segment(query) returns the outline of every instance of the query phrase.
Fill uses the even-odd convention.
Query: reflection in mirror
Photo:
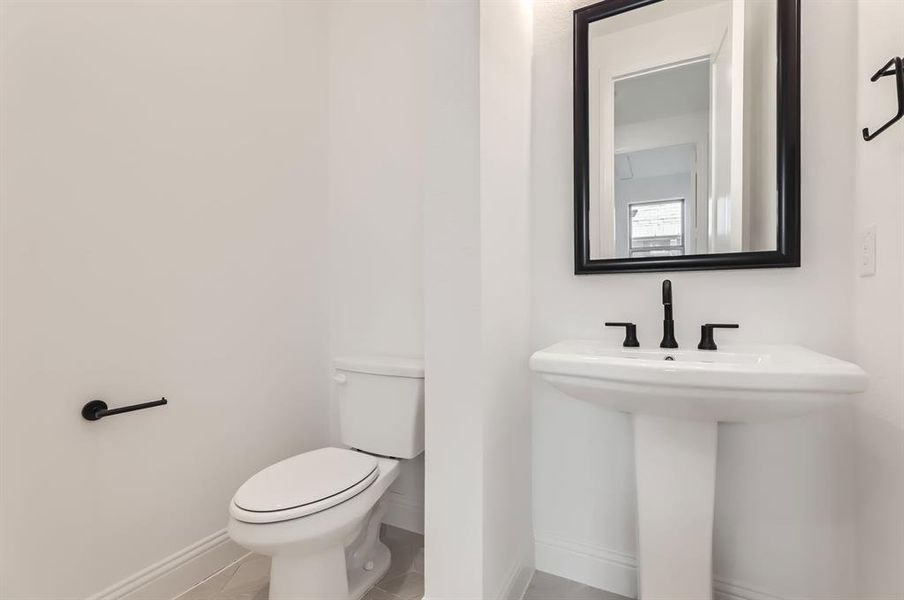
[[[591,259],[666,257],[721,253],[776,250],[778,201],[776,174],[777,62],[777,0],[666,0],[592,22],[588,29],[589,248]]]

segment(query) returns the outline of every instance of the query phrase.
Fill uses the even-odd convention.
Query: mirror
[[[575,273],[584,273],[799,266],[799,0],[607,0],[575,11]]]

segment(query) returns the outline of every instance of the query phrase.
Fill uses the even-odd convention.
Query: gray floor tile
[[[389,579],[383,579],[377,585],[378,588],[396,596],[402,600],[422,600],[424,589],[424,576],[420,573],[411,572]]]
[[[270,558],[265,556],[251,555],[240,563],[238,568],[220,592],[220,597],[224,600],[252,600],[259,594],[261,590],[268,587],[269,582]]]
[[[423,536],[392,527],[384,526],[381,537],[393,552],[393,562],[389,572],[362,600],[422,600],[424,589],[424,563]],[[268,600],[270,558],[257,555],[252,555],[212,577],[182,596],[177,600]],[[534,575],[523,600],[630,600],[625,597],[598,589],[554,575],[538,571]]]
[[[257,594],[254,595],[253,600],[268,600],[269,596],[269,583],[259,590]]]
[[[269,596],[269,583],[265,581],[262,585],[250,586],[221,592],[216,598],[216,600],[268,600]]]
[[[537,571],[532,579],[523,600],[630,600],[622,596],[595,588],[544,572]]]
[[[368,592],[361,600],[398,600],[398,597],[385,591],[375,587]]]
[[[226,585],[240,566],[239,562],[218,573],[207,579],[178,598],[178,600],[214,600]]]

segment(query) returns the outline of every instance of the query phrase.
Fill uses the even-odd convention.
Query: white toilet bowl
[[[271,556],[270,600],[358,600],[389,570],[390,552],[379,540],[379,528],[385,512],[384,495],[398,475],[398,461],[338,448],[323,448],[279,462],[261,472],[240,488],[231,504],[228,531],[231,538],[242,546],[260,554]],[[330,481],[336,485],[320,485],[312,497],[309,483],[316,478],[317,482]],[[330,477],[338,465],[346,467],[344,477]],[[356,472],[365,475],[361,480],[346,485],[357,477]],[[367,473],[369,461],[375,469]]]
[[[415,458],[424,451],[424,368],[422,359],[379,356],[354,356],[334,359],[334,378],[340,411],[340,441],[355,450],[328,447],[294,456],[261,470],[240,487],[230,504],[229,537],[247,549],[271,557],[270,600],[358,600],[387,572],[391,560],[389,549],[379,541],[379,528],[386,511],[385,494],[398,475],[400,460]]]

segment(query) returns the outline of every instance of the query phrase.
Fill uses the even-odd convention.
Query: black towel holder
[[[101,400],[91,400],[82,407],[81,416],[85,419],[91,421],[97,421],[104,417],[164,405],[168,403],[164,396],[159,400],[132,405],[113,409],[109,409],[107,404]]]
[[[894,57],[890,60],[870,78],[870,82],[876,82],[882,77],[894,75],[896,80],[896,89],[898,109],[896,115],[878,129],[871,133],[868,128],[862,128],[862,134],[865,141],[870,141],[874,139],[903,117],[904,117],[904,63],[901,56]]]

